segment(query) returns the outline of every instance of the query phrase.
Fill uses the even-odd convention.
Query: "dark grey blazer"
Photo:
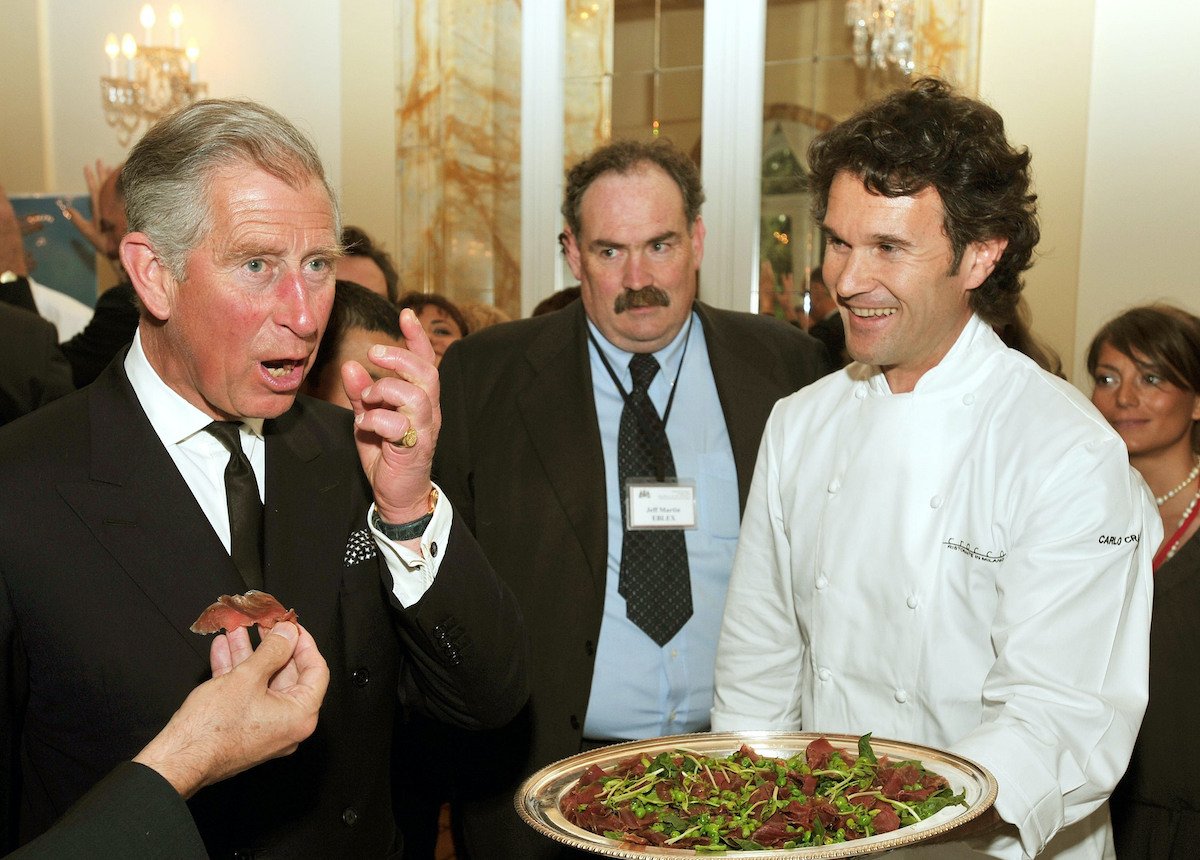
[[[478,771],[484,782],[461,788],[471,798],[460,809],[472,858],[533,857],[553,845],[518,820],[510,797],[519,779],[537,767],[579,751],[602,615],[607,571],[607,511],[603,459],[587,348],[586,319],[581,302],[576,302],[559,312],[488,328],[451,346],[441,364],[443,427],[434,462],[435,477],[470,526],[493,567],[512,588],[530,627],[532,697],[529,705],[517,720],[499,732],[488,733],[477,753],[489,763]],[[824,348],[797,328],[767,317],[697,306],[736,464],[740,508],[744,508],[763,427],[775,402],[828,371]]]
[[[35,837],[117,764],[132,757],[161,728],[192,688],[208,677],[209,638],[189,632],[189,624],[216,596],[244,590],[235,567],[139,405],[118,357],[94,384],[0,431],[0,732],[3,848]],[[296,611],[329,663],[332,678],[316,732],[297,752],[200,791],[188,804],[212,856],[272,850],[283,856],[386,856],[395,849],[387,767],[396,702],[466,728],[494,726],[508,721],[526,699],[522,621],[512,596],[493,573],[467,530],[456,519],[435,584],[417,605],[403,610],[391,595],[389,577],[364,523],[370,492],[356,454],[349,411],[301,396],[286,414],[266,423],[265,588]]]

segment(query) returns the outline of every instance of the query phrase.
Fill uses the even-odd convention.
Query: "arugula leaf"
[[[859,738],[858,743],[859,760],[872,765],[876,765],[878,760],[870,743],[871,733],[867,733]]]

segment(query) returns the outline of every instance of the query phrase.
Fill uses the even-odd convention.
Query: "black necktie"
[[[650,354],[635,354],[629,364],[634,385],[621,414],[618,443],[618,469],[624,532],[618,591],[626,599],[626,616],[661,646],[671,639],[691,616],[693,611],[686,544],[682,530],[628,530],[626,482],[629,478],[674,477],[676,472],[664,426],[649,398],[648,388],[660,365]]]
[[[263,508],[254,471],[243,450],[240,440],[240,422],[214,421],[204,429],[216,438],[231,454],[224,474],[231,535],[231,556],[249,589],[263,589],[262,562],[262,530]]]

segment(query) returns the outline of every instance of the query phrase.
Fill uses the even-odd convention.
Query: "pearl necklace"
[[[1163,562],[1171,559],[1183,544],[1183,536],[1182,531],[1184,526],[1200,501],[1200,491],[1198,491],[1191,500],[1180,519],[1176,529],[1175,539],[1163,558]]]
[[[1162,496],[1156,496],[1156,504],[1160,507],[1190,485],[1200,474],[1200,455],[1197,455],[1195,465],[1185,479],[1177,486]],[[1195,506],[1194,499],[1191,507]]]

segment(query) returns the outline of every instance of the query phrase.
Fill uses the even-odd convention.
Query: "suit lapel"
[[[114,361],[90,389],[88,403],[91,445],[91,474],[86,482],[60,484],[57,490],[104,548],[190,646],[207,662],[209,640],[187,629],[200,613],[221,594],[242,591],[241,579],[219,539],[136,399],[120,361]]]
[[[287,414],[265,424],[267,478],[264,532],[264,587],[289,608],[295,608],[306,627],[316,635],[333,629],[348,533],[337,526],[348,521],[356,513],[352,481],[359,480],[359,474],[337,467],[337,458],[326,455],[309,425],[301,420],[305,406],[302,398]],[[346,433],[352,432],[347,421]]]
[[[597,593],[603,596],[607,571],[607,507],[604,466],[587,347],[585,317],[581,301],[555,317],[528,349],[526,357],[533,370],[533,379],[517,396],[518,408],[526,431],[555,494],[588,559]]]
[[[780,384],[771,372],[776,360],[753,342],[732,342],[718,315],[698,301],[695,306],[703,325],[710,363],[731,444],[739,485],[739,511],[744,511],[753,474],[763,427],[767,416],[779,396]]]

